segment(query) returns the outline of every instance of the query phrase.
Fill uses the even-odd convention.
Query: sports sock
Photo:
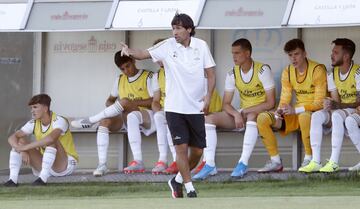
[[[89,117],[89,121],[92,123],[94,123],[98,122],[103,119],[108,118],[114,117],[120,114],[121,114],[124,109],[123,108],[119,102],[120,101],[116,101],[115,103],[104,109],[104,110],[93,116]]]
[[[329,116],[328,112],[321,110],[312,114],[311,120],[310,137],[310,141],[312,150],[313,160],[314,161],[320,164],[321,160],[321,147],[323,135],[323,125],[327,123],[329,120]]]
[[[15,183],[19,182],[18,181],[18,177],[19,173],[22,163],[22,159],[21,154],[15,151],[15,149],[12,149],[10,152],[9,162],[9,166],[10,172],[9,179],[10,179]]]
[[[206,137],[206,147],[204,150],[204,158],[206,162],[209,166],[214,167],[215,165],[215,157],[217,142],[216,126],[215,125],[206,123],[205,125]]]
[[[175,181],[178,183],[182,183],[181,184],[183,183],[183,179],[180,173],[181,172],[178,172],[175,177]]]
[[[129,143],[133,154],[134,160],[141,161],[142,161],[141,141],[140,124],[144,123],[143,122],[141,112],[137,111],[133,111],[127,115],[127,125],[128,131],[127,129],[128,135]]]
[[[104,164],[107,162],[107,154],[109,143],[109,132],[108,128],[103,126],[99,126],[98,128],[97,135],[97,146],[99,165]]]
[[[52,167],[54,163],[56,157],[57,149],[53,147],[48,147],[50,146],[46,147],[43,155],[42,162],[42,168],[39,177],[44,181],[42,182],[47,182],[47,180],[50,176],[50,170]]]
[[[154,120],[156,127],[157,141],[159,153],[159,161],[161,161],[165,163],[167,162],[167,155],[168,147],[167,136],[167,132],[166,119],[163,111],[159,111],[154,114]]]
[[[271,158],[271,161],[281,164],[281,160],[280,155],[277,155],[269,157]]]
[[[246,123],[246,127],[244,137],[242,153],[240,158],[239,161],[240,162],[245,163],[243,164],[248,165],[248,162],[253,150],[257,140],[258,134],[257,123],[253,121],[249,121]]]
[[[331,140],[332,146],[332,150],[330,160],[338,164],[339,159],[340,155],[341,148],[344,136],[344,120],[346,116],[344,112],[340,111],[334,111],[332,114],[332,136]]]
[[[167,126],[167,139],[169,147],[170,150],[172,155],[173,161],[176,161],[176,153],[175,146],[174,146],[170,131]]]
[[[195,191],[195,187],[194,189],[193,185],[191,181],[184,184],[184,185],[187,192],[188,193],[192,191]]]

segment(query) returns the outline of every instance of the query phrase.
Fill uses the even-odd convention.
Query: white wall
[[[240,38],[246,38],[251,42],[253,50],[252,57],[256,60],[270,65],[276,81],[277,83],[277,97],[279,97],[281,88],[280,78],[281,72],[286,65],[288,65],[288,59],[286,55],[283,51],[284,44],[289,40],[296,37],[296,29],[264,29],[262,30],[219,30],[215,31],[215,50],[214,54],[217,67],[217,87],[220,92],[224,92],[224,86],[226,73],[232,69],[234,65],[231,52],[231,44],[236,40]],[[233,104],[237,107],[239,106],[239,100],[237,96],[234,100]]]
[[[45,74],[45,92],[51,95],[53,100],[52,105],[53,110],[65,116],[82,117],[95,113],[104,108],[105,101],[108,97],[116,76],[119,72],[114,63],[113,58],[115,52],[120,49],[119,42],[125,39],[125,32],[78,32],[76,33],[48,33],[46,39]]]
[[[340,28],[329,28],[303,29],[303,38],[307,52],[309,57],[317,61],[326,65],[329,70],[331,66],[331,62],[330,58],[332,46],[331,47],[331,42],[337,38],[348,38],[354,41],[359,51],[360,47],[360,27],[344,27]],[[356,63],[360,63],[360,57],[359,52],[355,52],[353,59]]]

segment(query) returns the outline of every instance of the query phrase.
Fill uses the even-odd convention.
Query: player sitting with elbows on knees
[[[121,56],[121,51],[118,51],[115,55],[114,59],[116,66],[120,69],[122,73],[116,80],[110,95],[106,103],[108,107],[97,114],[88,118],[75,121],[72,121],[71,125],[76,128],[85,128],[90,127],[95,123],[100,122],[97,132],[97,142],[99,162],[97,169],[93,172],[94,176],[103,176],[107,171],[107,152],[109,144],[109,131],[117,131],[123,128],[127,130],[130,147],[134,158],[124,170],[125,173],[140,173],[145,171],[142,155],[141,144],[141,131],[146,135],[153,133],[156,129],[151,108],[153,90],[151,86],[153,82],[153,73],[145,70],[141,70],[137,69],[133,58],[126,56]]]
[[[78,160],[78,155],[75,148],[72,135],[69,129],[69,124],[66,118],[58,115],[50,110],[51,98],[45,94],[40,94],[32,97],[28,104],[30,106],[33,119],[27,122],[24,126],[9,137],[8,142],[12,148],[9,161],[10,176],[8,181],[3,186],[12,187],[18,186],[18,177],[22,162],[31,166],[34,174],[39,177],[33,182],[33,185],[41,186],[46,184],[50,176],[54,176],[56,177],[69,175],[75,170]],[[32,141],[26,137],[32,134],[35,136],[36,141]]]

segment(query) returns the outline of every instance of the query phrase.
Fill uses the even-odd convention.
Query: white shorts
[[[50,172],[51,176],[58,177],[60,177],[70,175],[73,173],[76,168],[77,164],[77,162],[75,158],[69,155],[68,156],[68,162],[67,167],[64,171],[60,172],[56,172],[52,169],[50,169]],[[39,176],[40,174],[41,173],[33,168],[32,167],[32,171],[35,176]]]
[[[150,135],[156,131],[156,127],[154,119],[154,112],[152,110],[144,109],[148,112],[150,119],[150,128],[146,128],[141,125],[140,126],[140,130],[145,136],[149,136]],[[121,129],[119,130],[123,131],[127,131],[127,127],[125,123],[123,123],[123,125]]]

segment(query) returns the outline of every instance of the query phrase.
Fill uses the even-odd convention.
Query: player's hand
[[[124,44],[126,43],[120,42],[121,57],[122,56],[126,55],[124,56],[130,56],[129,51],[128,45]]]
[[[208,115],[209,114],[209,110],[210,104],[211,96],[206,95],[206,97],[205,95],[202,100],[204,103],[204,107],[203,105],[202,113],[203,111],[205,115]]]
[[[26,148],[26,145],[20,145],[16,147],[15,146],[15,151],[20,152],[18,153],[23,152],[27,150]]]
[[[274,113],[276,119],[283,120],[283,115],[284,113],[282,108],[278,108]]]
[[[238,112],[235,116],[234,118],[235,122],[235,126],[236,128],[240,128],[240,129],[244,127],[244,120],[243,116],[241,112]]]
[[[296,114],[295,109],[295,108],[288,104],[285,104],[283,108],[282,107],[283,111],[283,114],[286,115]]]
[[[30,157],[28,153],[26,152],[21,152],[20,154],[22,158],[22,161],[24,165],[29,165],[30,161]]]
[[[360,115],[360,107],[359,105],[356,109],[356,113]]]
[[[326,97],[323,102],[323,109],[329,111],[331,110],[331,104],[332,98],[328,97]]]

